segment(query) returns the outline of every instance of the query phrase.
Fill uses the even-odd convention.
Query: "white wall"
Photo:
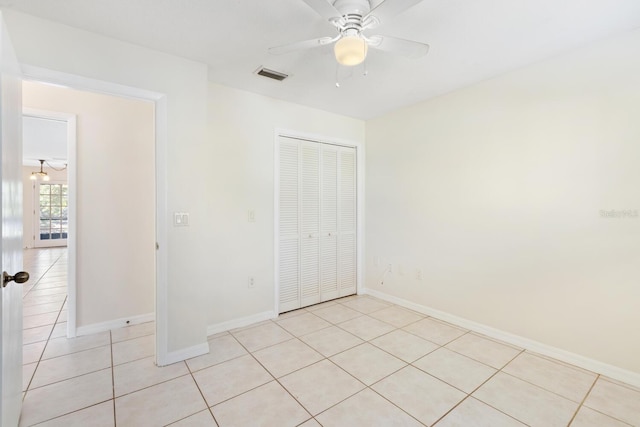
[[[77,292],[77,328],[154,313],[155,261],[155,175],[154,104],[150,102],[82,91],[31,82],[23,82],[23,107],[76,115],[77,189],[76,228],[77,256],[76,280]]]
[[[206,250],[213,273],[208,282],[207,322],[210,326],[274,310],[274,149],[276,129],[285,129],[317,136],[331,140],[345,140],[357,143],[364,143],[364,121],[357,120],[214,84],[209,84],[208,143],[212,149],[208,167],[213,173],[207,184],[205,196],[208,206],[208,223],[213,233]],[[248,210],[255,210],[256,222],[248,222]],[[255,276],[254,289],[248,289],[248,276]]]
[[[168,261],[166,277],[158,279],[168,282],[168,290],[161,298],[168,306],[166,317],[161,320],[168,323],[167,335],[158,340],[168,354],[166,360],[175,360],[206,348],[206,318],[204,310],[205,283],[214,270],[207,255],[211,232],[208,220],[207,203],[202,195],[206,194],[206,185],[212,176],[208,171],[208,162],[213,152],[205,142],[207,91],[207,69],[205,65],[119,41],[5,9],[3,14],[19,60],[24,65],[34,66],[93,79],[151,91],[166,95],[167,149],[166,207],[165,212],[188,212],[192,215],[190,227],[174,228],[171,224],[171,214],[158,226],[167,232],[166,241],[161,241],[160,254],[165,254]]]
[[[367,122],[367,287],[640,374],[640,342],[637,338],[640,321],[640,217],[604,219],[599,210],[640,210],[640,30],[629,34],[552,59]],[[378,281],[383,267],[374,267],[373,256],[404,266],[407,275],[392,274],[381,287]],[[415,280],[416,269],[424,270],[424,280]]]
[[[22,166],[23,198],[23,248],[33,248],[34,244],[35,234],[38,230],[35,219],[34,210],[38,205],[35,198],[35,190],[36,192],[35,181],[30,180],[31,173],[39,171],[41,167],[29,166]],[[67,182],[67,171],[56,171],[44,165],[43,171],[47,172],[52,182]]]

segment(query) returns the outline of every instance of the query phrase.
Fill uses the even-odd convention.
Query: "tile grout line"
[[[506,363],[502,368],[498,369],[484,381],[469,393],[462,391],[468,395],[464,398],[448,411],[439,418],[432,426],[435,426],[465,401],[469,399],[469,398],[473,398],[508,417],[515,420],[520,423],[526,425],[523,421],[519,420],[514,417],[491,405],[479,399],[472,395],[484,385],[487,383],[499,373],[502,372],[502,369],[512,362],[519,356],[524,353],[525,349],[521,349],[518,354],[517,354]],[[431,374],[421,370],[421,371],[431,375]],[[447,384],[453,387],[452,385],[445,382]],[[468,358],[470,357],[460,354]],[[475,359],[470,358],[470,359],[475,361]],[[432,375],[435,379],[436,377]]]
[[[187,369],[191,378],[196,386],[206,406],[206,410],[208,410],[213,419],[216,426],[220,425],[215,417],[212,410],[212,406],[210,406],[204,395],[200,386],[195,378],[191,369],[188,364],[186,361],[182,361]],[[188,418],[203,411],[199,411],[182,419]],[[172,424],[181,420],[177,420],[171,423]]]
[[[316,315],[318,317],[332,324],[332,326],[338,327],[339,329],[356,337],[363,341],[348,349],[343,350],[329,357],[327,357],[313,349],[309,344],[300,339],[300,337],[292,334],[294,339],[296,339],[306,345],[310,347],[325,358],[308,365],[285,375],[284,376],[288,375],[319,363],[325,360],[332,364],[360,383],[364,385],[364,388],[346,397],[340,401],[320,412],[318,415],[325,412],[334,407],[340,404],[359,393],[366,389],[368,389],[381,397],[395,407],[417,421],[421,424],[423,424],[418,420],[402,408],[401,408],[393,402],[389,401],[386,397],[381,395],[371,387],[373,385],[379,382],[403,369],[409,366],[414,366],[410,363],[408,363],[401,359],[387,352],[383,349],[379,349],[404,363],[404,366],[394,371],[380,379],[370,385],[365,384],[360,380],[330,359],[330,358],[364,344],[367,343],[374,347],[378,349],[378,347],[370,343],[370,341],[379,337],[398,330],[403,330],[402,328],[386,322],[382,320],[372,317],[367,314],[362,313],[362,315],[349,319],[343,321],[339,323],[333,323],[328,320]],[[358,318],[362,317],[366,316],[386,324],[394,328],[394,329],[383,334],[375,337],[371,338],[371,340],[365,340],[340,327],[339,324]],[[278,379],[273,376],[270,371],[263,366],[260,362],[243,344],[239,342],[239,343],[247,352],[253,356],[256,361],[286,390],[306,411],[306,407],[293,396],[286,387],[283,386]],[[465,333],[451,340],[447,344],[454,341],[470,332],[471,331],[466,331]],[[402,326],[405,327],[422,320],[427,317],[422,317],[422,318]],[[287,340],[282,342],[273,344],[273,345],[265,347],[266,348],[272,347],[292,340]],[[376,311],[380,311],[394,306],[392,304],[391,306],[385,307]],[[440,346],[431,351],[434,351],[444,346],[434,343],[434,344]],[[438,378],[433,376],[433,375],[426,373],[437,380],[442,381]],[[264,350],[263,348],[255,350],[258,351]],[[447,385],[452,386],[451,385],[443,381]],[[315,420],[315,415],[311,417]],[[332,305],[327,308],[333,307],[335,305]],[[283,326],[279,325],[282,328],[286,330]],[[278,321],[273,320],[275,324]],[[234,336],[237,342],[239,340]],[[323,328],[319,330],[326,329],[327,328]],[[293,316],[294,319],[297,316]],[[415,335],[419,338],[424,339]],[[496,374],[498,371],[496,369]],[[310,332],[309,334],[314,333]],[[431,342],[426,340],[424,341]],[[408,333],[410,332],[404,331]],[[432,352],[426,353],[428,354]],[[414,368],[419,369],[415,367],[415,365]],[[233,398],[227,399],[229,400]],[[289,331],[286,332],[290,333]]]
[[[63,302],[57,316],[52,328],[49,334],[47,339],[42,341],[46,341],[41,353],[38,359],[37,364],[27,386],[23,398],[23,402],[26,397],[28,392],[35,377],[41,362],[43,359],[44,354],[49,344],[52,335],[59,318],[64,306],[64,302]],[[67,297],[65,295],[65,303]],[[23,345],[23,351],[24,349],[24,343]]]
[[[64,299],[55,322],[53,323],[53,327],[49,334],[49,336],[46,340],[45,346],[43,349],[39,360],[29,385],[30,386],[32,382],[38,367],[42,358],[51,338],[53,331],[58,324],[64,322],[58,322],[60,315],[62,311],[67,298],[66,294]],[[85,408],[82,408],[63,414],[39,422],[38,424],[52,420],[60,418],[87,408],[95,406],[108,401],[108,400],[96,403]],[[55,260],[51,266],[47,271],[51,269],[56,262],[58,262],[62,255]],[[27,394],[30,390],[28,387],[24,394],[23,401]],[[62,381],[57,381],[53,383],[44,385],[43,387],[53,384],[61,382]],[[71,378],[77,378],[83,375],[79,375]],[[39,388],[30,389],[33,390],[35,390]],[[34,285],[34,289],[35,287],[37,285]],[[85,375],[87,374],[82,374]]]
[[[596,384],[600,378],[600,374],[597,374],[596,377],[591,385],[591,386],[580,403],[579,404],[569,422],[566,426],[571,426],[581,408],[582,408],[585,402],[589,396]]]
[[[111,331],[109,331],[109,342],[110,350],[111,368],[112,390],[112,399],[113,415],[113,419],[114,427],[117,427],[116,399],[115,392],[115,369],[114,365],[113,346],[113,339]]]
[[[342,403],[352,397],[360,393],[364,390],[368,389],[373,392],[377,394],[381,397],[386,400],[395,407],[401,411],[405,413],[410,417],[414,419],[421,424],[423,424],[410,414],[401,408],[378,393],[368,385],[359,379],[330,359],[332,357],[350,350],[356,347],[364,344],[369,342],[371,340],[362,340],[363,342],[335,354],[329,357],[327,357],[320,353],[298,337],[294,336],[294,338],[311,348],[324,358],[309,365],[296,370],[285,375],[282,377],[292,374],[310,366],[320,363],[325,360],[327,361],[364,386],[364,389],[359,390],[327,408],[320,412],[316,415],[311,414],[307,408],[297,399],[291,393],[278,379],[274,377],[268,369],[261,364],[259,360],[253,355],[253,352],[249,352],[254,358],[275,380],[283,389],[289,393],[294,400],[308,412],[311,416],[317,423],[316,416],[321,414]],[[397,359],[402,361],[405,365],[372,384],[372,385],[393,374],[410,365],[405,362],[393,355],[391,355]],[[341,328],[336,324],[329,322],[334,326],[352,335],[351,333]],[[358,316],[351,319],[344,320],[342,323],[346,322],[353,319],[365,316],[365,314],[361,315],[363,316]],[[388,333],[401,329],[393,325],[389,325],[395,328]],[[277,345],[282,343],[276,343],[270,347]],[[247,351],[246,347],[240,343]],[[385,323],[387,323],[377,319],[375,319]],[[376,348],[377,346],[370,344]],[[259,349],[255,351],[259,351],[263,349]],[[326,319],[322,319],[324,320],[330,322]],[[373,339],[378,338],[377,337],[371,338]],[[358,337],[359,339],[363,338]],[[332,305],[328,307],[332,307]]]
[[[580,404],[580,402],[574,400],[562,395],[557,392],[548,389],[540,385],[534,383],[526,379],[521,378],[515,375],[508,372],[505,372],[501,369],[498,371],[503,373],[503,374],[534,387],[541,390],[554,395],[570,402]],[[600,374],[595,374],[598,375]]]
[[[23,299],[35,288],[42,279],[60,259],[63,255],[61,254],[57,256],[57,257],[45,271],[38,279],[30,289],[23,295]],[[68,282],[68,277],[67,280]]]
[[[309,414],[310,418],[302,422],[300,425],[306,423],[311,419],[315,419],[314,415],[284,386],[256,357],[253,353],[246,348],[232,333],[231,335],[236,341],[272,378],[301,408]],[[264,383],[250,390],[243,392],[238,395],[228,399],[225,402],[254,390],[268,383]],[[308,345],[294,336],[293,339],[297,339],[305,345]],[[313,364],[321,362],[321,360],[304,367],[312,366]],[[293,372],[298,371],[305,368],[301,368]],[[259,351],[263,349],[259,349],[255,351]],[[321,356],[325,356],[318,352]],[[282,376],[290,375],[286,374]],[[292,340],[287,340],[287,342]],[[221,402],[217,404],[224,403]]]

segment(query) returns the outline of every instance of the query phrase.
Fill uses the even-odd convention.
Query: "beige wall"
[[[83,327],[124,318],[154,313],[155,261],[155,169],[154,104],[147,102],[28,82],[23,82],[23,106],[36,109],[75,114],[77,119],[77,278],[77,327]]]
[[[339,139],[359,143],[364,142],[364,122],[314,109],[210,83],[208,111],[208,144],[212,150],[208,168],[212,170],[204,197],[207,202],[208,224],[212,232],[211,239],[206,248],[212,273],[206,284],[207,292],[207,317],[209,326],[265,312],[273,312],[275,296],[274,271],[274,163],[275,133],[277,129],[310,134],[334,140]],[[255,222],[248,222],[248,210],[255,210]],[[254,276],[254,288],[248,289],[248,276]]]
[[[640,342],[637,338],[640,321],[640,217],[602,219],[600,210],[640,211],[640,55],[640,30],[629,34],[531,66],[412,107],[367,122],[367,284],[369,288],[640,374]],[[373,265],[375,256],[404,267],[406,275],[391,274],[382,286],[378,280],[384,267]],[[423,280],[415,280],[416,269],[423,269]]]

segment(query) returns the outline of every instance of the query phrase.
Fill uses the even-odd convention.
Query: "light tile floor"
[[[464,426],[562,426],[583,427],[640,426],[640,390],[590,372],[479,335],[371,297],[349,297],[287,313],[276,319],[209,337],[210,353],[160,369],[153,364],[153,322],[72,339],[65,338],[66,316],[66,249],[26,250],[25,265],[34,278],[25,285],[24,407],[20,426],[278,426],[434,426],[441,427]]]

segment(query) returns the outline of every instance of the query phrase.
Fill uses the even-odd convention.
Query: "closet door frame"
[[[280,136],[309,142],[354,148],[356,157],[356,219],[357,223],[356,230],[357,235],[356,240],[356,293],[360,294],[363,288],[364,278],[363,262],[364,258],[364,227],[365,223],[364,210],[364,184],[365,168],[364,164],[365,154],[364,143],[336,138],[284,129],[276,129],[274,137],[274,265],[274,317],[278,316],[280,303],[279,262],[280,245],[279,224],[280,220],[279,213],[280,179],[280,146],[279,142]]]

